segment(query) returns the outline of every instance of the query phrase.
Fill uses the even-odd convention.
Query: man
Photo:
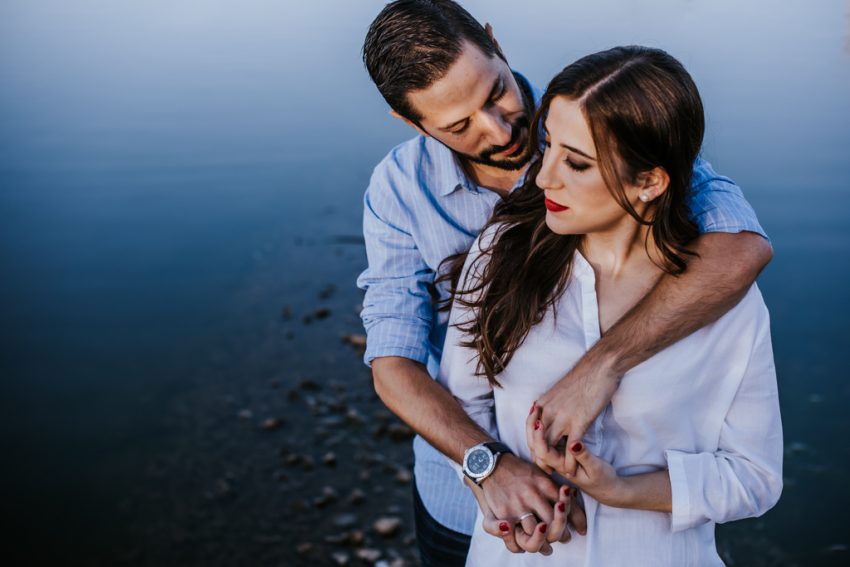
[[[416,431],[414,502],[420,551],[424,565],[463,565],[475,515],[475,502],[440,452],[459,465],[470,448],[492,441],[431,376],[440,358],[447,316],[434,309],[430,292],[443,259],[467,250],[498,202],[520,183],[534,147],[527,134],[535,102],[535,91],[522,76],[512,72],[489,27],[485,28],[451,0],[399,0],[386,6],[369,28],[363,51],[366,68],[395,115],[420,134],[397,147],[376,167],[365,196],[364,228],[369,266],[357,282],[366,292],[362,316],[368,337],[365,361],[372,366],[376,391],[387,406]],[[738,188],[701,161],[695,164],[692,212],[702,234],[694,246],[699,255],[681,277],[665,276],[643,301],[612,328],[563,379],[537,402],[548,439],[553,446],[564,436],[579,440],[613,395],[621,375],[666,346],[720,317],[740,299],[773,254],[757,219]],[[550,523],[552,502],[558,501],[557,487],[540,469],[509,454],[488,456],[497,466],[477,479],[484,495],[482,505],[494,517],[534,529],[535,517]],[[500,534],[512,551],[521,551],[512,531]],[[579,534],[584,529],[580,513],[571,517]],[[439,285],[435,292],[445,300],[448,290]]]

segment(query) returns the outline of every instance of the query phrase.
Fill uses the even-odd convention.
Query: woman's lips
[[[548,210],[554,212],[559,212],[563,211],[568,210],[569,207],[564,206],[557,203],[545,197],[545,205]]]

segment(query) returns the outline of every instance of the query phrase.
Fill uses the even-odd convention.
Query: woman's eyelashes
[[[587,163],[580,163],[572,161],[568,156],[564,161],[567,165],[571,169],[577,172],[582,172],[586,170],[591,166]]]

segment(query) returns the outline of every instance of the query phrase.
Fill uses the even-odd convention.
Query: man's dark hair
[[[450,0],[396,0],[385,7],[371,24],[364,42],[363,61],[374,83],[391,108],[403,116],[417,123],[422,117],[410,104],[407,97],[409,92],[427,88],[445,75],[461,53],[463,40],[468,40],[488,56],[501,55],[482,25],[457,3]]]

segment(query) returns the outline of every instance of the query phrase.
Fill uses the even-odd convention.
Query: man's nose
[[[512,129],[512,125],[508,122],[497,112],[492,111],[485,113],[485,125],[487,129],[487,137],[492,146],[505,146],[511,141]]]

